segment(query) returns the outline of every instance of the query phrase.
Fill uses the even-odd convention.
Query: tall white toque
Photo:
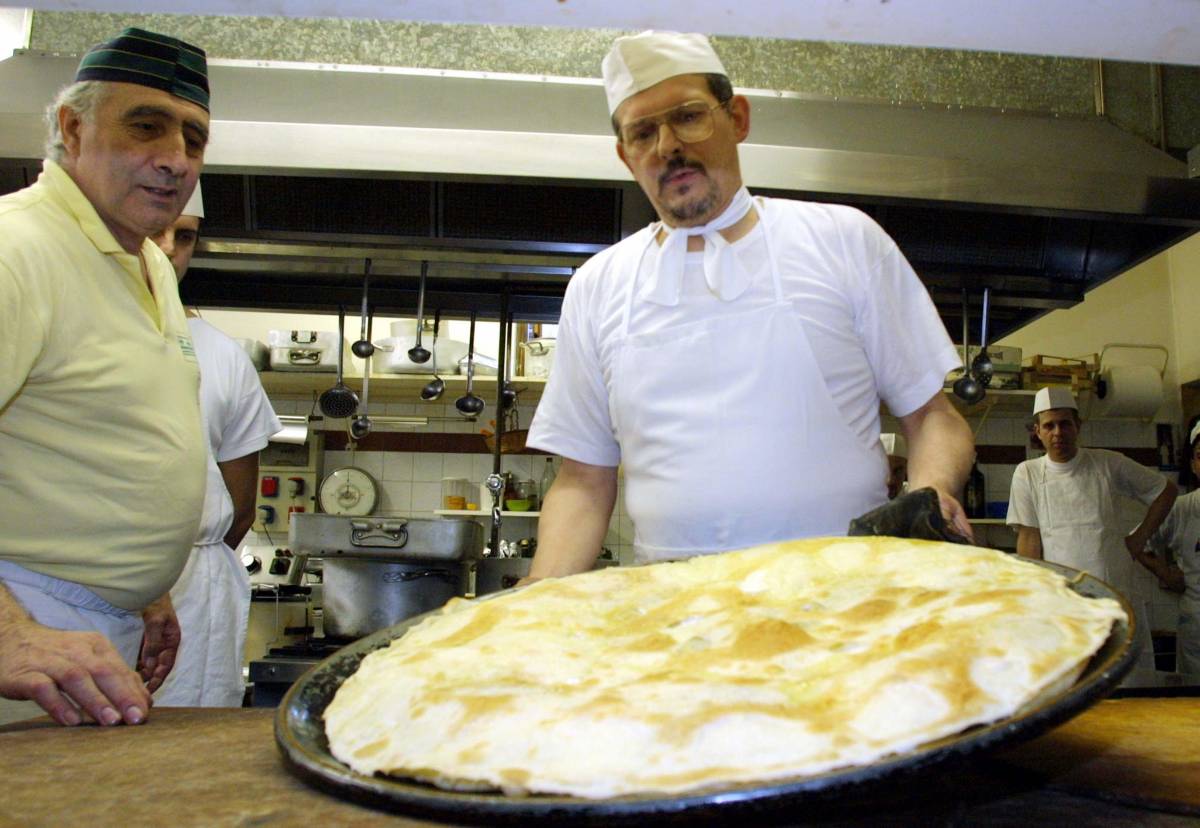
[[[602,62],[602,72],[610,115],[628,98],[668,78],[686,74],[728,74],[705,35],[700,34],[654,31],[645,31],[638,35],[618,37]]]
[[[197,181],[195,188],[187,203],[181,213],[184,216],[192,216],[204,219],[204,208],[200,182]]]

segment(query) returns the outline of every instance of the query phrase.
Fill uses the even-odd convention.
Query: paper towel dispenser
[[[1098,360],[1094,391],[1086,413],[1089,418],[1131,418],[1148,420],[1154,417],[1165,399],[1163,384],[1170,353],[1164,346],[1126,343],[1111,343],[1105,345]],[[1130,350],[1155,352],[1155,364],[1161,354],[1161,365],[1148,363],[1142,359],[1122,364],[1105,364],[1105,357],[1111,350]]]

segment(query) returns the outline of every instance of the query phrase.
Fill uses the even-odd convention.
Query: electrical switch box
[[[256,512],[257,518],[251,529],[255,532],[268,535],[272,544],[286,540],[292,514],[317,511],[315,497],[320,482],[323,465],[324,437],[322,432],[312,429],[303,445],[271,442],[259,453],[259,484],[256,491],[256,507],[271,506],[271,512],[266,514],[260,509]]]

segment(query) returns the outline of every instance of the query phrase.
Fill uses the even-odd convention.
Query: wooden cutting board
[[[1132,698],[1106,701],[1038,739],[1002,753],[998,758],[1005,763],[1043,776],[1046,785],[1060,791],[1177,812],[1200,815],[1200,698]]]

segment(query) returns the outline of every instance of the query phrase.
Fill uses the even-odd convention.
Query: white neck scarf
[[[750,278],[732,248],[719,231],[736,224],[754,207],[751,197],[746,187],[740,187],[724,211],[707,224],[695,227],[670,228],[663,224],[662,229],[668,233],[659,250],[655,269],[639,293],[639,298],[664,306],[675,306],[679,303],[686,258],[688,236],[703,236],[705,242],[703,262],[703,270],[707,286],[723,301],[731,301],[741,295],[750,284]]]

